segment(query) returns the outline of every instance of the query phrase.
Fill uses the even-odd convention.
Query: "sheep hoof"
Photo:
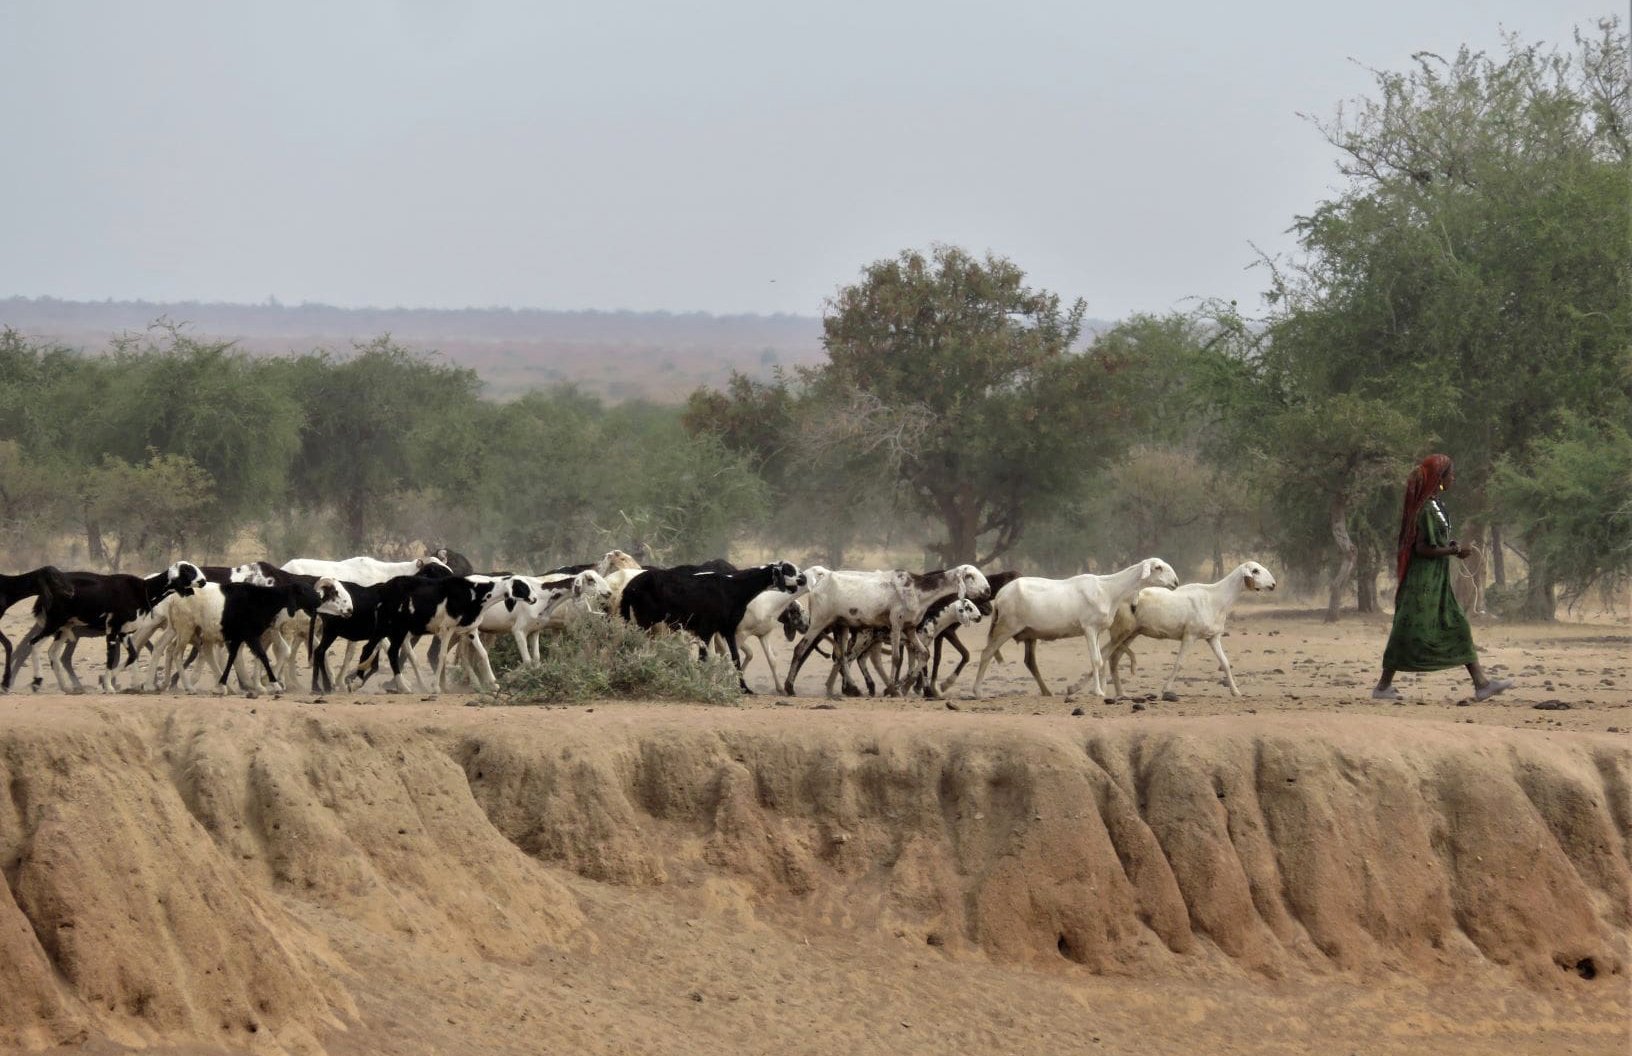
[[[852,685],[845,685],[842,690],[842,696],[847,697],[854,697],[858,698],[862,696],[860,689]]]
[[[1180,700],[1179,695],[1171,690],[1162,692],[1161,699],[1166,702],[1176,702]]]

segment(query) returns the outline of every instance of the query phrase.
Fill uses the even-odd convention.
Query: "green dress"
[[[1384,651],[1383,668],[1392,670],[1414,672],[1436,671],[1478,662],[1468,620],[1451,589],[1450,557],[1425,557],[1413,554],[1397,601],[1390,638]],[[1419,521],[1419,538],[1430,547],[1448,546],[1450,535],[1448,520],[1436,499],[1424,504]]]

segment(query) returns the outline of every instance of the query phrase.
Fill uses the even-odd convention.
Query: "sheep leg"
[[[832,627],[832,667],[826,685],[827,695],[831,697],[834,674],[841,676],[841,694],[847,697],[860,697],[861,693],[849,672],[848,663],[853,653],[857,652],[857,638],[864,633],[838,625]],[[874,689],[870,676],[863,666],[862,673],[869,687],[869,696]]]
[[[904,647],[905,627],[900,621],[892,619],[890,641],[892,655],[891,674],[886,684],[883,695],[887,697],[902,695],[901,680],[905,655]],[[883,677],[882,668],[879,675]],[[876,660],[874,666],[879,666]]]
[[[259,639],[250,639],[246,643],[255,659],[259,661],[267,676],[270,690],[275,693],[280,693],[284,692],[284,687],[273,667],[272,663],[264,647]]]
[[[233,640],[228,645],[227,657],[222,671],[216,684],[215,693],[219,695],[225,695],[229,692],[228,683],[229,676],[236,665],[240,648],[243,643],[239,640]],[[242,684],[242,676],[239,680]]]
[[[79,636],[76,632],[68,636],[61,651],[61,659],[74,687],[74,693],[84,693],[83,682],[78,678],[74,663],[74,659]]]
[[[789,695],[795,695],[795,680],[799,671],[821,637],[828,632],[832,625],[831,619],[828,623],[811,627],[796,645],[783,688],[783,692]]]
[[[770,637],[768,634],[759,637],[765,660],[771,671],[773,691],[779,684],[779,678],[776,668],[776,663]],[[750,660],[745,649],[745,665]]]
[[[1190,635],[1186,634],[1179,641],[1179,646],[1173,669],[1162,691],[1162,699],[1167,700],[1178,700],[1178,695],[1172,691],[1172,687],[1178,675],[1184,654],[1193,639]]]
[[[1036,640],[1032,639],[1023,642],[1024,664],[1033,676],[1039,688],[1039,695],[1046,697],[1053,696],[1040,672],[1036,657]]]
[[[468,647],[475,655],[478,681],[484,689],[491,691],[497,688],[497,680],[493,670],[487,650],[481,641],[479,633],[472,633],[468,638]]]
[[[1101,648],[1097,629],[1087,626],[1082,626],[1082,634],[1087,639],[1090,668],[1080,679],[1067,690],[1065,702],[1070,703],[1092,678],[1094,694],[1105,697],[1103,677],[1104,656]]]
[[[354,692],[355,688],[360,688],[379,667],[385,646],[380,638],[373,638],[365,642],[355,669],[350,669],[351,648],[348,642],[346,658],[342,668],[344,684],[349,692]],[[356,679],[356,687],[351,684]],[[365,672],[365,665],[370,669]]]
[[[937,637],[933,643],[929,677],[925,695],[932,697],[939,695],[939,673],[943,650],[943,643],[946,637],[953,632],[949,629],[946,633]]]
[[[203,643],[195,633],[195,638],[183,639],[178,638],[172,645],[172,651],[167,661],[167,681],[174,681],[188,694],[196,693],[196,681],[193,674],[193,665],[182,655],[191,644],[193,658],[202,658],[203,664],[214,678],[221,679],[231,671],[219,649],[219,643]]]
[[[383,687],[387,692],[400,694],[406,691],[401,678],[401,651],[404,647],[405,637],[393,636],[390,640],[387,656],[392,668],[393,676]],[[376,667],[378,661],[376,656]]]
[[[834,695],[833,688],[835,680],[839,677],[839,665],[838,658],[830,653],[829,658],[831,662],[829,671],[825,686],[825,695],[831,699]],[[838,646],[838,641],[836,636],[833,648],[836,652]],[[839,633],[835,630],[835,636]]]
[[[869,662],[878,676],[878,683],[884,685],[884,696],[891,696],[891,687],[885,673],[880,657],[883,647],[882,641],[875,641],[860,657],[855,659],[856,666],[861,673],[867,688],[867,695],[872,698],[878,690],[868,668]]]
[[[1120,661],[1123,656],[1132,656],[1125,639],[1109,650],[1109,661],[1110,673],[1116,698],[1120,698],[1124,695],[1119,674]]]
[[[427,684],[424,671],[418,663],[415,649],[419,638],[415,637],[404,646],[408,663],[423,693]],[[434,651],[440,639],[433,639],[430,649]],[[428,663],[432,662],[428,653]]]
[[[736,640],[738,652],[742,659],[743,668],[745,669],[751,663],[755,655],[749,644],[747,636],[738,636]]]
[[[161,669],[168,671],[166,664],[170,655],[172,643],[178,635],[174,628],[167,626],[164,633],[155,647],[150,663],[149,672],[146,684],[148,691],[156,693],[159,689]]]
[[[915,630],[909,633],[908,647],[909,653],[904,692],[909,694],[915,691],[922,692],[924,688],[924,679],[928,668],[929,650],[925,646],[920,635]]]
[[[740,691],[747,695],[753,695],[753,691],[748,685],[742,671],[743,663],[738,650],[735,633],[723,636],[734,667],[738,670]]]
[[[58,683],[59,691],[63,693],[82,692],[79,688],[70,689],[60,655],[64,648],[64,640],[60,637],[55,637],[47,649],[47,661]]]
[[[970,661],[971,653],[962,643],[955,628],[943,637],[960,655],[959,662],[947,679],[938,686],[938,695],[945,694],[955,682]],[[938,675],[939,666],[940,642],[938,641],[936,647],[937,652],[936,671]]]
[[[1231,692],[1232,696],[1242,696],[1241,692],[1236,685],[1230,665],[1222,646],[1221,635],[1208,639],[1208,642],[1219,662],[1225,674],[1226,681]]]
[[[994,626],[979,663],[971,695],[975,699],[981,699],[983,682],[988,667],[992,659],[1006,642],[1015,637],[1021,628],[1001,628]]]
[[[839,667],[841,678],[841,694],[847,697],[860,697],[862,693],[850,671],[851,663],[855,662],[868,688],[868,697],[875,693],[875,686],[860,657],[856,642],[865,632],[850,628],[834,627],[832,644],[834,663]]]
[[[429,692],[434,696],[440,695],[443,688],[451,642],[447,640],[452,636],[445,632],[439,632],[432,641],[429,654],[435,659],[432,661],[434,670],[432,687]]]
[[[316,694],[324,692],[323,684],[328,682],[328,688],[332,690],[332,681],[329,677],[326,654],[335,636],[331,628],[325,623],[323,634],[314,652],[311,675],[311,693]]]
[[[33,648],[34,643],[38,640],[38,634],[44,627],[43,619],[37,618],[33,626],[19,640],[15,654],[10,654],[5,675],[5,685],[8,689],[15,674],[33,653],[35,664],[34,669],[35,689],[39,683],[38,657]]]

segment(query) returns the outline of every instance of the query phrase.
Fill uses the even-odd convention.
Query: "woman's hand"
[[[1465,559],[1471,555],[1473,548],[1471,545],[1465,545],[1453,544],[1455,547],[1455,556],[1461,559]]]

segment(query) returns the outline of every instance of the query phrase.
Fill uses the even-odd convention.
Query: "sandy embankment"
[[[557,710],[10,696],[0,706],[0,1046],[34,1048],[84,1039],[95,1052],[153,1043],[191,1052],[612,1052],[1359,1051],[1625,1051],[1632,907],[1632,756],[1625,738],[1326,714],[1076,720],[1007,715],[618,706]]]

